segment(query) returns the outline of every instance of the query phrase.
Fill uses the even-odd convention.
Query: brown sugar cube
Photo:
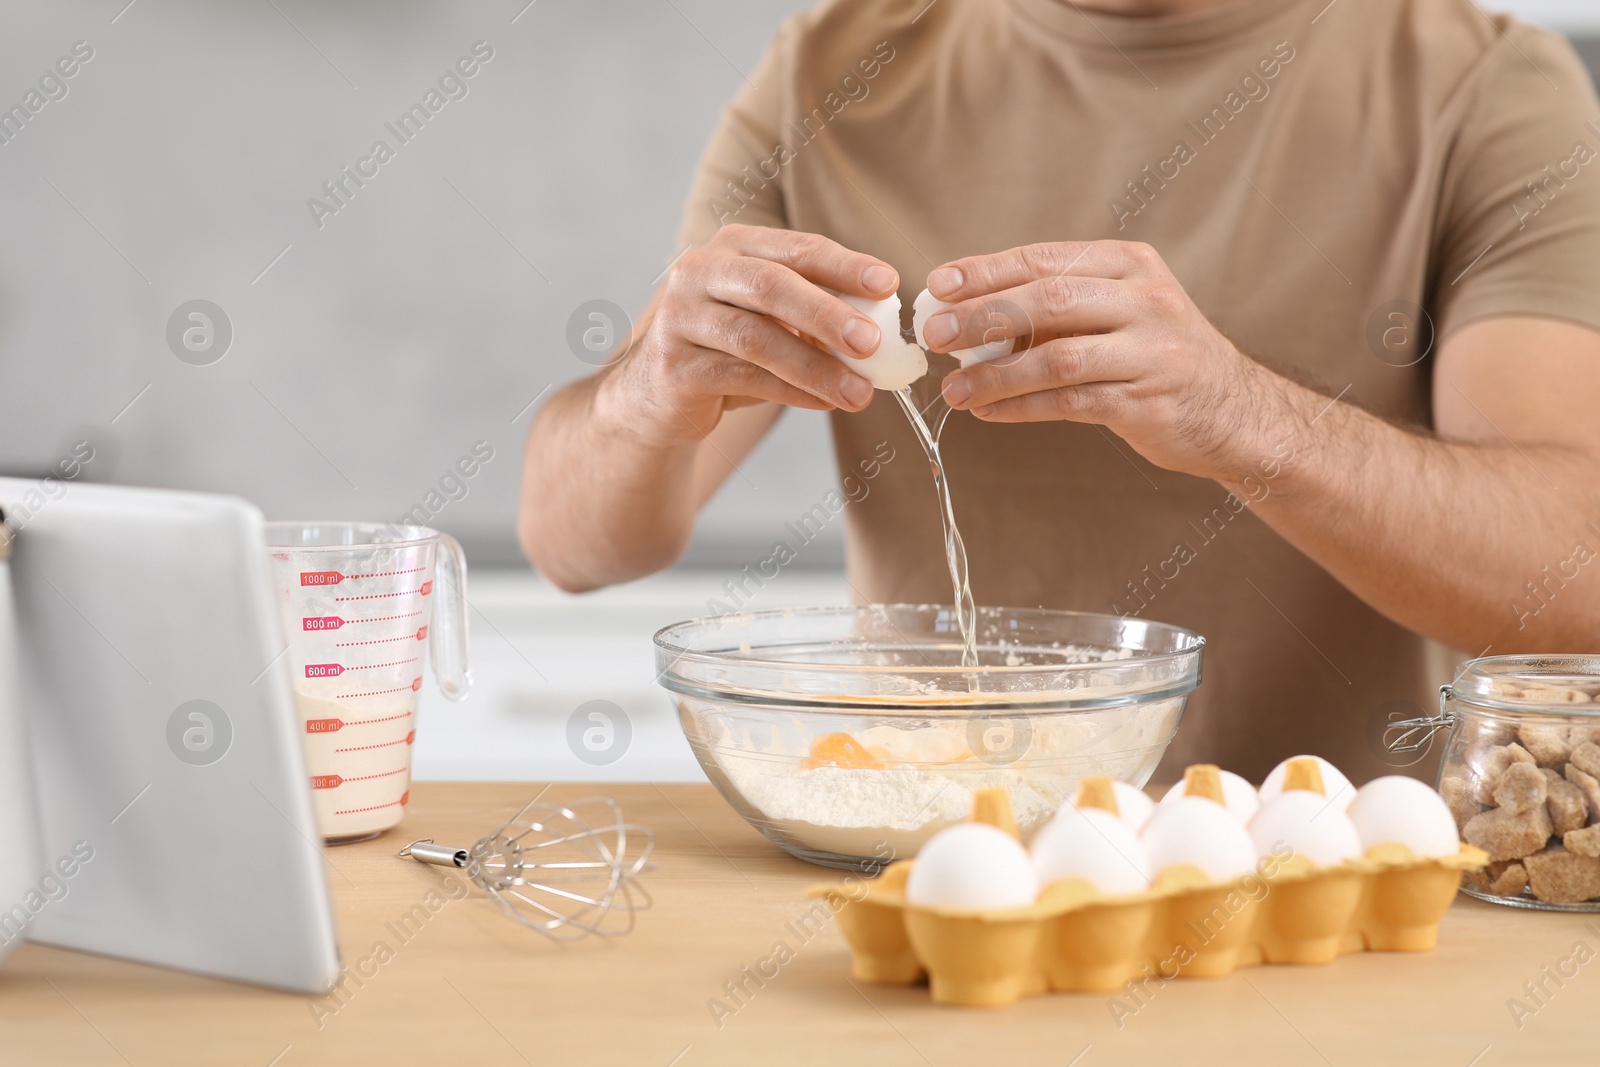
[[[1459,831],[1471,818],[1482,810],[1483,806],[1472,798],[1471,787],[1466,779],[1454,775],[1441,780],[1439,790],[1446,802],[1454,818]]]
[[[1478,749],[1505,745],[1515,741],[1516,729],[1511,723],[1486,718],[1473,720],[1462,724],[1462,736],[1464,743],[1473,748]]]
[[[1511,864],[1511,861],[1498,861],[1489,863],[1486,867],[1467,870],[1463,872],[1463,881],[1467,884],[1486,891]]]
[[[1580,689],[1564,686],[1541,686],[1535,685],[1524,688],[1519,696],[1513,698],[1522,703],[1555,704],[1581,704],[1590,702],[1589,695]]]
[[[1493,788],[1500,775],[1511,763],[1518,762],[1535,763],[1534,756],[1515,742],[1501,746],[1494,746],[1481,752],[1470,762],[1475,773],[1469,781],[1470,794],[1473,800],[1484,805],[1491,804]]]
[[[1586,826],[1589,816],[1589,809],[1582,790],[1576,785],[1546,769],[1547,805],[1554,833],[1559,835]]]
[[[1563,725],[1525,724],[1518,728],[1518,740],[1539,765],[1558,768],[1566,762],[1571,752],[1568,739],[1569,727]]]
[[[1573,748],[1569,758],[1569,763],[1592,777],[1600,779],[1600,746],[1592,742],[1584,742]]]
[[[1486,886],[1487,891],[1497,896],[1520,896],[1528,884],[1528,872],[1522,863],[1512,863],[1506,865],[1501,874]]]
[[[1585,743],[1591,743],[1600,744],[1600,726],[1576,726],[1569,729],[1567,740],[1569,745],[1574,749]]]
[[[1600,780],[1577,767],[1567,764],[1565,777],[1568,781],[1580,789],[1586,802],[1591,820],[1600,820]]]
[[[1584,856],[1600,858],[1600,825],[1566,831],[1562,836],[1562,842],[1569,852]]]
[[[1545,806],[1540,805],[1527,812],[1517,813],[1499,808],[1486,811],[1472,818],[1463,829],[1463,835],[1468,843],[1486,850],[1492,860],[1520,859],[1540,850],[1547,842],[1552,830],[1551,820]]]
[[[1558,845],[1528,856],[1524,862],[1533,894],[1540,900],[1552,903],[1574,903],[1600,897],[1600,858],[1575,854]]]
[[[1520,814],[1544,805],[1547,799],[1547,780],[1541,769],[1529,763],[1513,763],[1501,774],[1495,785],[1492,796],[1496,804],[1504,810]]]

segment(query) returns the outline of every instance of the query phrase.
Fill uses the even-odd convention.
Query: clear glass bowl
[[[1140,787],[1150,777],[1176,731],[1188,694],[1199,685],[1203,637],[1179,627],[1139,619],[1038,609],[979,608],[979,667],[962,668],[960,636],[950,607],[932,605],[869,605],[729,614],[677,623],[655,634],[659,681],[677,697],[681,726],[706,775],[741,816],[788,852],[821,865],[869,870],[910,855],[937,829],[967,817],[976,788],[1006,787],[1025,837],[1073,794],[1081,777],[1104,774]]]
[[[1462,892],[1493,903],[1548,910],[1600,911],[1600,858],[1579,852],[1600,845],[1600,823],[1600,656],[1551,656],[1517,655],[1480,658],[1461,667],[1454,682],[1442,690],[1440,717],[1418,722],[1426,729],[1450,729],[1440,767],[1438,789],[1450,805],[1465,840],[1489,851],[1494,858],[1487,869],[1466,874]],[[1536,767],[1546,780],[1535,784],[1531,771],[1521,771],[1523,785],[1505,784],[1506,769],[1518,762]],[[1570,829],[1585,831],[1569,839]]]

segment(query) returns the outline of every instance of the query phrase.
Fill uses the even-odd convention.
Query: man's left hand
[[[1288,384],[1242,353],[1204,317],[1153,247],[1137,243],[1098,241],[1037,244],[954,261],[931,272],[927,282],[933,295],[955,306],[929,319],[924,334],[930,348],[947,353],[1014,336],[1025,349],[1007,357],[951,372],[941,386],[947,403],[991,423],[1064,420],[1105,425],[1151,462],[1168,469],[1222,480],[1255,463],[1277,383]]]

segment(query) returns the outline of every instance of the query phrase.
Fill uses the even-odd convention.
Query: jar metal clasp
[[[1438,715],[1422,717],[1391,722],[1384,730],[1384,746],[1390,753],[1403,753],[1416,751],[1425,748],[1437,732],[1452,727],[1457,719],[1455,713],[1446,709],[1451,690],[1450,685],[1440,686],[1440,711]]]

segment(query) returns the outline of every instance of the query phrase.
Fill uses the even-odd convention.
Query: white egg
[[[1334,866],[1363,855],[1363,847],[1355,826],[1348,815],[1327,798],[1309,791],[1291,790],[1263,804],[1248,826],[1258,856],[1277,855],[1285,859],[1284,846],[1319,867]]]
[[[1230,771],[1222,770],[1220,774],[1224,797],[1224,807],[1242,824],[1248,824],[1260,807],[1257,791],[1245,778]],[[1163,796],[1162,803],[1168,803],[1185,796],[1185,782],[1180,781]]]
[[[1116,781],[1112,783],[1120,819],[1136,833],[1142,830],[1155,810],[1155,802],[1142,790],[1125,782]]]
[[[1329,762],[1321,757],[1301,755],[1284,760],[1273,769],[1262,783],[1258,792],[1260,802],[1264,804],[1280,795],[1283,791],[1282,786],[1289,762],[1293,759],[1315,759],[1319,766],[1326,796],[1334,800],[1334,806],[1344,810],[1348,809],[1355,796],[1355,789],[1347,777]]]
[[[842,294],[842,300],[866,314],[879,328],[881,336],[878,348],[868,357],[861,359],[835,352],[833,354],[878,389],[897,390],[907,387],[925,374],[928,368],[926,353],[921,348],[902,340],[900,321],[900,300],[897,294],[881,300]]]
[[[1419,857],[1443,857],[1457,855],[1459,844],[1456,824],[1444,799],[1424,783],[1405,776],[1386,776],[1373,780],[1358,791],[1348,813],[1364,849],[1383,844],[1398,843],[1406,845]]]
[[[947,827],[932,836],[918,853],[906,886],[907,899],[914,905],[962,910],[1016,907],[1034,903],[1039,893],[1039,880],[1030,856],[1020,843],[1003,831],[984,823],[964,823]]]
[[[963,368],[979,363],[991,361],[1011,354],[1015,346],[1015,338],[1002,338],[978,347],[953,351],[949,354],[958,359]],[[927,348],[924,332],[925,325],[930,317],[954,305],[939,300],[925,288],[915,299],[913,305],[913,331],[918,345]]]
[[[1223,806],[1202,798],[1182,797],[1170,803],[1159,805],[1140,836],[1149,856],[1151,869],[1158,875],[1170,867],[1188,865],[1196,867],[1217,882],[1231,881],[1252,872],[1257,858],[1251,835]]]
[[[1148,856],[1135,831],[1120,818],[1100,809],[1079,809],[1069,805],[1062,808],[1034,837],[1030,849],[1040,884],[1045,885],[1060,878],[1079,877],[1089,880],[1102,894],[1115,895],[1144,891],[1152,886]]]

